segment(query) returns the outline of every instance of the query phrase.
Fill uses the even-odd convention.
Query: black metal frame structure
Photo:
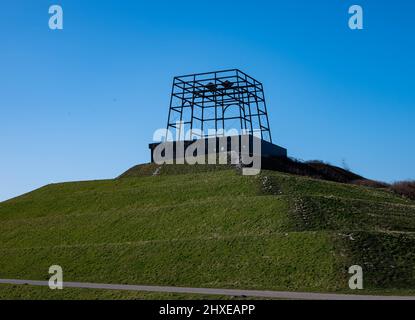
[[[272,143],[272,139],[263,87],[261,83],[238,69],[227,70],[181,76],[175,77],[173,82],[167,128],[173,135],[170,140],[191,140],[229,135],[229,130],[234,130],[232,134],[246,134],[255,135],[266,141]]]

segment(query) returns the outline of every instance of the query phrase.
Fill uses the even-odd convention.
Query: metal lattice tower
[[[264,93],[262,84],[258,81],[237,69],[228,70],[180,76],[174,78],[171,96],[167,128],[173,135],[173,140],[195,139],[216,137],[225,135],[230,129],[234,130],[234,134],[243,134],[260,135],[261,139],[272,143],[272,140]]]

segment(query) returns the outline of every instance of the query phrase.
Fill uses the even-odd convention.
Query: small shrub
[[[386,183],[378,181],[366,179],[359,179],[351,182],[351,183],[356,185],[368,187],[375,188],[386,188],[390,187],[390,185]]]
[[[304,163],[309,164],[314,164],[327,165],[331,166],[332,165],[328,162],[327,162],[320,160],[307,160],[309,161],[305,161]]]
[[[394,192],[400,195],[410,199],[415,200],[415,181],[400,181],[402,182],[397,182],[391,185],[390,189]]]

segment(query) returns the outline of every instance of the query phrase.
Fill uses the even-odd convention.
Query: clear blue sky
[[[345,161],[352,170],[373,179],[391,181],[415,178],[415,80],[415,2],[406,0],[394,1],[371,0],[235,1],[163,1],[27,0],[17,1],[7,0],[0,3],[0,201],[52,182],[112,178],[135,164],[149,161],[148,145],[156,128],[165,127],[172,76],[228,68],[239,68],[264,83],[274,141],[288,149],[290,156],[302,159],[320,159],[339,166]],[[53,4],[61,4],[64,11],[64,31],[51,31],[48,27],[48,7]],[[348,27],[348,7],[359,3],[364,9],[364,31],[351,31]]]

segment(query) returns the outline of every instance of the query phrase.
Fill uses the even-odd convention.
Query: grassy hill
[[[226,166],[171,166],[140,165],[113,180],[52,184],[0,204],[0,278],[12,278],[41,280],[49,278],[48,269],[51,264],[63,266],[65,281],[250,289],[284,290],[357,293],[348,289],[348,267],[357,263],[364,268],[365,293],[414,293],[415,279],[415,202],[398,196],[386,190],[319,180],[273,171],[264,171],[257,177],[242,176],[233,168]],[[83,289],[69,289],[56,293],[44,288],[23,287],[0,285],[0,298],[170,298],[195,298],[191,296],[184,296],[107,292]]]

